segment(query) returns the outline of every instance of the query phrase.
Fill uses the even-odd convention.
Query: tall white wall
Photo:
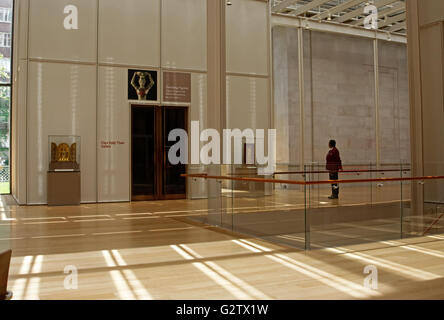
[[[16,35],[15,48],[18,61],[15,65],[14,93],[17,97],[13,106],[16,117],[13,121],[17,124],[13,137],[16,164],[13,170],[14,183],[13,194],[21,204],[46,204],[46,174],[48,167],[48,135],[80,135],[81,139],[82,202],[130,201],[130,103],[127,98],[127,70],[136,68],[156,70],[159,74],[159,104],[162,103],[162,71],[175,70],[192,73],[192,101],[189,105],[189,120],[205,119],[206,108],[206,0],[16,0]],[[65,30],[63,22],[66,16],[63,9],[68,5],[76,5],[79,15],[79,30]],[[101,141],[123,141],[125,143],[109,149],[101,149]]]
[[[268,129],[270,124],[270,59],[270,45],[269,12],[268,3],[262,1],[248,0],[234,0],[226,9],[226,38],[227,102],[226,112],[227,116],[227,128],[237,128]]]

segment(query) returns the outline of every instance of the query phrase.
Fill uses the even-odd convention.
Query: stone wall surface
[[[373,40],[362,38],[308,30],[303,31],[304,60],[303,69],[304,119],[302,136],[301,131],[298,49],[298,29],[275,26],[273,33],[274,103],[277,136],[278,164],[299,165],[302,160],[301,153],[303,148],[304,163],[317,162],[324,163],[329,139],[336,139],[344,163],[353,164],[368,164],[377,162],[377,139],[379,139],[380,164],[410,163],[410,127],[406,45],[379,40],[379,113],[375,109],[375,74]]]

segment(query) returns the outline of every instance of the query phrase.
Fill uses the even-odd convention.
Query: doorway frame
[[[165,108],[178,109],[185,109],[185,130],[189,133],[189,125],[188,121],[189,117],[189,106],[185,105],[170,105],[134,103],[130,103],[130,110],[131,115],[130,120],[130,133],[131,137],[130,158],[130,201],[145,201],[168,200],[173,200],[186,199],[188,192],[188,186],[185,180],[185,194],[164,194],[163,189],[166,174],[165,167],[166,169],[167,156],[164,150],[164,112]],[[154,135],[155,144],[154,157],[155,164],[160,164],[160,168],[156,165],[154,176],[154,194],[150,195],[141,195],[133,196],[133,189],[133,120],[134,114],[133,110],[136,108],[154,108],[154,122],[155,126]],[[185,167],[185,174],[188,170],[188,164]]]
[[[161,114],[162,126],[163,130],[164,113],[165,108],[176,109],[185,109],[185,129],[188,135],[189,131],[189,123],[188,121],[189,117],[188,112],[189,114],[189,106],[173,105],[166,104],[161,106],[162,110]],[[161,189],[162,200],[171,200],[186,199],[188,192],[188,185],[185,179],[185,194],[164,194]],[[166,181],[166,172],[165,168],[168,160],[165,152],[161,152],[164,156],[162,160],[162,164],[163,168],[162,173],[162,181]],[[188,171],[188,165],[185,165],[185,173],[189,172]],[[189,136],[188,137],[188,142],[190,141]],[[162,147],[163,145],[163,138],[162,140]],[[163,188],[163,182],[161,186]]]

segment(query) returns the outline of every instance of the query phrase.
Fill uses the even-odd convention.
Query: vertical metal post
[[[401,179],[400,184],[400,239],[403,239],[403,222],[404,214],[403,216],[404,211],[403,198],[403,182]],[[403,167],[401,162],[400,167],[400,178],[403,178]]]
[[[311,240],[310,237],[310,229],[311,225],[310,223],[309,206],[307,194],[307,186],[308,185],[304,184],[304,202],[305,206],[304,206],[305,226],[305,250],[310,250],[311,246],[310,245]],[[306,175],[305,176],[304,181],[307,182]]]
[[[374,78],[375,84],[374,82],[375,94],[375,131],[376,163],[376,168],[379,169],[380,167],[380,155],[379,124],[380,126],[379,117],[380,102],[379,99],[379,57],[378,40],[376,37],[373,41],[374,55]]]
[[[300,117],[300,171],[304,170],[305,157],[304,154],[305,148],[304,133],[305,129],[304,124],[304,108],[305,96],[304,89],[305,91],[304,84],[304,49],[303,34],[303,30],[301,26],[298,30],[298,66],[299,76],[298,80],[299,84],[299,95]]]

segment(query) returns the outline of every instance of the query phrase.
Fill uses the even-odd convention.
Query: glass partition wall
[[[228,173],[224,176],[196,175],[189,175],[188,179],[206,182],[212,195],[207,201],[207,214],[203,213],[193,217],[201,222],[220,227],[244,236],[258,238],[301,249],[311,249],[359,244],[386,245],[393,240],[418,236],[440,237],[444,230],[444,208],[442,204],[424,199],[421,204],[412,195],[412,184],[430,190],[444,187],[444,176],[412,177],[409,166],[401,164],[381,169],[370,164],[366,167],[362,166],[358,169],[346,169],[339,172],[339,199],[329,199],[334,182],[323,178],[328,172],[314,165],[306,166],[303,171],[276,172],[272,178],[250,174],[237,175]]]
[[[359,36],[292,27],[274,26],[272,30],[273,116],[271,126],[276,129],[276,173],[272,178],[276,180],[288,180],[294,182],[261,184],[253,181],[224,180],[220,182],[224,206],[225,218],[219,217],[221,225],[239,232],[295,245],[306,248],[309,244],[330,245],[395,238],[401,238],[404,228],[414,230],[416,210],[411,210],[411,196],[412,182],[405,180],[379,182],[374,179],[410,177],[410,116],[408,96],[407,51],[405,43]],[[336,141],[344,166],[339,178],[352,181],[340,186],[340,202],[335,204],[328,197],[331,193],[331,186],[327,183],[316,183],[329,180],[329,174],[325,170],[325,158],[329,148],[328,144],[331,139]],[[251,168],[249,177],[259,173]],[[403,220],[403,213],[411,218]],[[250,215],[242,214],[251,211]]]
[[[412,176],[410,160],[410,114],[408,96],[407,55],[406,43],[385,40],[298,28],[275,26],[272,30],[273,103],[271,127],[276,129],[276,172],[271,176],[261,176],[256,166],[222,166],[217,170],[203,170],[208,176],[187,178],[206,185],[208,194],[207,209],[209,213],[196,216],[199,221],[227,229],[242,235],[260,238],[303,249],[369,243],[373,245],[410,236],[433,236],[442,232],[444,225],[444,209],[439,196],[440,186],[444,186],[440,168],[427,170],[434,179]],[[344,166],[339,175],[339,199],[328,199],[333,191],[325,161],[331,139],[336,141]],[[246,105],[230,109],[227,121],[234,128],[233,119],[243,119],[242,108],[248,109]],[[211,176],[211,172],[222,172],[220,177]]]

